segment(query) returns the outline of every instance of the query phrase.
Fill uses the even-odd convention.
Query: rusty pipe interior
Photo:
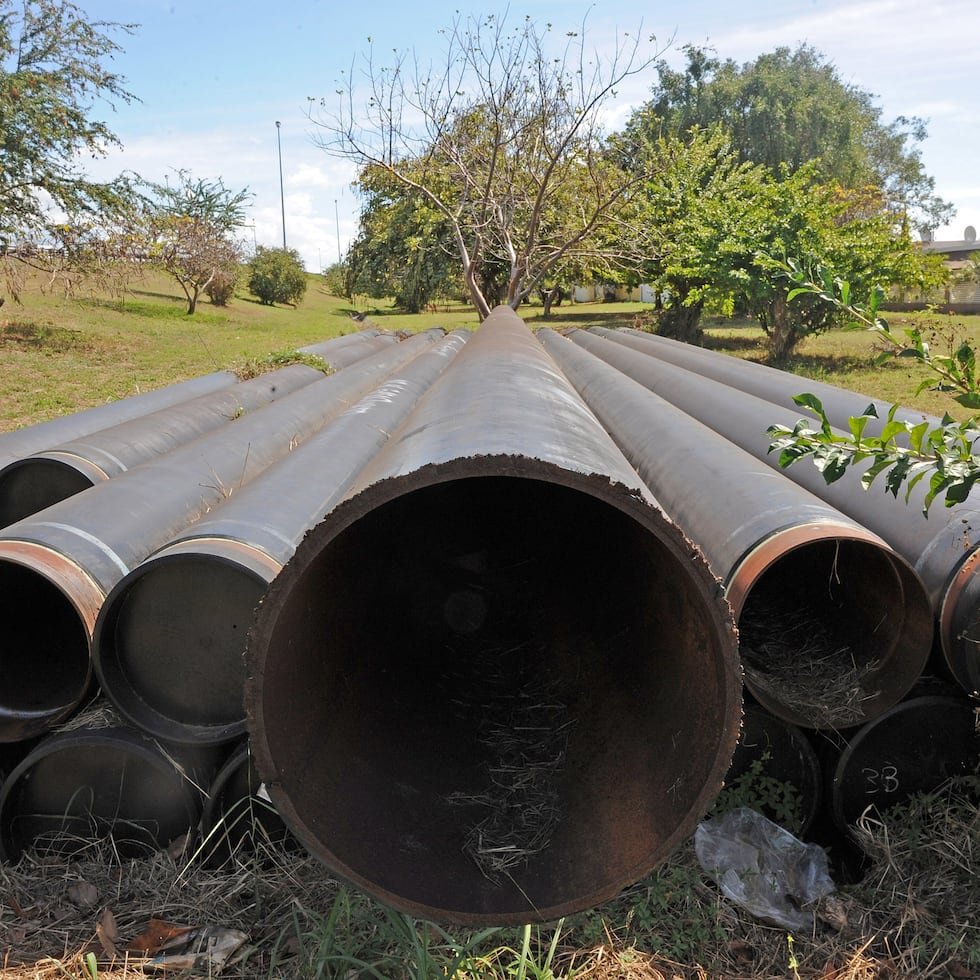
[[[440,480],[387,499],[340,509],[305,540],[263,601],[249,641],[250,678],[245,688],[253,750],[273,800],[293,832],[334,871],[397,908],[435,920],[488,924],[545,920],[593,906],[644,875],[689,834],[718,791],[739,734],[740,698],[732,661],[719,654],[718,621],[684,559],[633,515],[573,486],[509,475],[496,464],[485,468],[501,474]]]

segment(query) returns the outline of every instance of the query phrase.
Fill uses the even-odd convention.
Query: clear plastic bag
[[[787,831],[752,809],[742,807],[700,823],[695,831],[695,849],[701,867],[715,881],[726,896],[758,918],[791,930],[810,930],[814,922],[813,906],[823,897],[832,893],[835,887],[829,873],[826,853],[819,845],[803,843]]]

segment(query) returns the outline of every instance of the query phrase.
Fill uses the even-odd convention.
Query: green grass
[[[475,310],[460,304],[440,306],[422,315],[399,313],[386,302],[359,297],[353,302],[329,295],[320,276],[311,275],[306,297],[298,307],[261,305],[251,297],[238,294],[226,308],[201,303],[193,316],[186,315],[186,303],[177,285],[158,273],[148,272],[122,299],[80,294],[73,298],[43,293],[36,279],[28,286],[21,306],[9,300],[0,311],[0,432],[216,370],[228,369],[354,331],[361,325],[351,318],[354,313],[366,314],[368,323],[390,331],[414,332],[436,326],[473,329],[479,325]],[[794,372],[940,415],[946,410],[959,419],[969,414],[942,392],[914,393],[920,381],[929,377],[928,370],[905,358],[877,368],[873,362],[879,346],[869,332],[837,330],[806,340],[789,366]],[[525,305],[519,312],[531,327],[649,326],[652,322],[651,306],[639,303],[591,303],[560,306],[547,321],[539,305]],[[894,332],[916,324],[937,351],[962,338],[980,345],[980,317],[953,317],[937,314],[910,314],[891,317]],[[705,320],[705,344],[727,353],[756,360],[764,359],[763,333],[753,322],[715,318]]]

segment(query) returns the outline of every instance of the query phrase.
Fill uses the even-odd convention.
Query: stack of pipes
[[[510,924],[553,918],[598,904],[646,874],[691,834],[729,780],[763,759],[799,789],[805,829],[825,812],[846,829],[858,803],[883,805],[942,776],[976,767],[975,701],[980,675],[972,634],[979,611],[968,503],[937,520],[821,479],[802,464],[781,472],[768,454],[767,425],[796,419],[789,397],[815,383],[630,330],[530,331],[511,309],[497,309],[474,334],[434,329],[405,340],[371,330],[315,347],[336,371],[332,375],[298,364],[243,383],[225,372],[0,437],[0,593],[7,633],[0,657],[0,855],[12,861],[30,847],[73,848],[99,834],[140,852],[200,826],[207,860],[221,861],[248,836],[300,842],[337,874],[398,909],[442,922]],[[869,400],[825,385],[818,393],[838,425]],[[925,734],[893,753],[889,733],[912,722]],[[939,665],[946,685],[923,687]],[[83,711],[99,692],[103,711]]]
[[[792,428],[804,412],[792,399],[803,392],[816,395],[837,431],[848,431],[848,418],[876,411],[865,432],[879,433],[892,406],[861,394],[637,330],[594,328],[540,337],[674,517],[705,550],[724,582],[738,622],[749,714],[731,775],[764,756],[801,793],[802,830],[822,821],[851,842],[855,823],[869,806],[879,811],[980,767],[980,646],[980,587],[975,573],[980,541],[971,531],[979,515],[975,495],[960,505],[923,512],[925,486],[914,487],[908,501],[862,486],[860,466],[830,485],[808,462],[781,469],[766,429],[774,423]],[[900,406],[895,417],[938,425],[940,420]],[[811,506],[784,505],[787,493]],[[828,536],[837,540],[831,550],[818,544]]]

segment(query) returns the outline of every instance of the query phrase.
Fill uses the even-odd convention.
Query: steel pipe
[[[165,454],[293,391],[323,377],[323,372],[303,364],[294,364],[224,389],[119,424],[18,460],[0,470],[0,527],[4,527],[129,470],[134,466]]]
[[[19,459],[92,433],[208,393],[236,385],[240,378],[231,370],[217,372],[111,402],[14,431],[0,434],[0,468]],[[379,332],[364,331],[301,348],[301,351],[322,357],[330,363],[342,357],[345,362]]]
[[[976,705],[967,698],[938,695],[926,695],[905,700],[880,717],[850,734],[833,770],[830,788],[830,810],[833,821],[840,830],[853,834],[854,826],[868,809],[879,816],[891,807],[904,802],[917,793],[938,790],[949,778],[974,775],[980,762],[980,730],[977,726]]]
[[[247,648],[246,704],[253,755],[274,805],[298,839],[336,873],[395,908],[430,919],[475,924],[547,920],[600,903],[644,875],[689,835],[718,792],[739,734],[740,686],[732,615],[702,556],[656,506],[630,466],[518,316],[508,308],[497,308],[357,480],[349,496],[306,536],[270,587],[258,611]]]
[[[239,380],[233,371],[220,371],[125,398],[0,434],[0,466],[5,466],[19,459],[59,444],[152,412],[210,392],[233,387]]]
[[[816,418],[808,408],[795,406],[792,398],[805,390],[819,398],[832,425],[847,430],[849,418],[863,415],[871,404],[879,416],[868,420],[864,431],[870,436],[880,434],[892,406],[888,401],[815,380],[805,379],[786,371],[631,328],[614,329],[593,326],[589,331],[730,386]],[[908,407],[899,406],[895,417],[917,423],[926,421],[934,425],[939,424],[939,418]]]
[[[257,851],[270,848],[296,848],[295,841],[268,799],[256,770],[247,740],[238,745],[218,771],[209,787],[201,818],[201,833],[200,854],[208,868],[219,868],[236,858],[248,855],[250,861]]]
[[[66,718],[84,697],[91,679],[90,644],[96,617],[107,593],[133,567],[305,439],[445,333],[439,330],[416,336],[297,391],[173,451],[7,527],[0,535],[0,618],[4,631],[0,655],[0,741],[13,741],[41,733]]]
[[[104,694],[128,720],[156,736],[178,742],[221,742],[240,738],[246,730],[243,701],[245,637],[255,609],[268,586],[309,529],[318,523],[340,498],[410,410],[461,349],[469,333],[461,330],[444,338],[397,371],[291,453],[123,577],[106,598],[94,627],[92,663]]]
[[[539,339],[609,432],[670,517],[692,538],[722,581],[738,623],[746,686],[766,709],[792,724],[815,728],[838,728],[862,723],[890,708],[910,690],[928,660],[933,636],[931,609],[925,590],[910,566],[885,541],[602,359],[552,331],[541,330]],[[802,654],[801,635],[814,650],[809,659]],[[828,682],[827,662],[836,658],[833,683]],[[610,343],[590,336],[591,346]],[[848,694],[828,697],[827,688]],[[807,670],[810,662],[819,662],[820,670]]]
[[[777,812],[777,807],[755,804],[765,815],[799,837],[803,836],[820,814],[823,802],[823,774],[819,759],[806,734],[798,727],[772,714],[760,706],[750,703],[745,706],[742,733],[726,778],[726,788],[736,785],[741,780],[746,780],[748,793],[765,797],[765,785],[789,786],[795,793],[795,808],[799,823],[792,826],[784,814]]]
[[[15,862],[26,850],[49,851],[69,857],[98,841],[111,841],[115,851],[123,857],[145,856],[164,847],[198,826],[203,804],[202,786],[207,786],[215,773],[215,754],[187,753],[164,747],[138,731],[122,727],[84,725],[43,738],[12,771],[0,790],[0,858]]]
[[[921,513],[925,487],[921,484],[912,490],[909,503],[880,491],[866,492],[860,484],[861,467],[850,469],[841,480],[828,485],[818,470],[806,461],[780,470],[777,454],[769,452],[770,438],[765,430],[773,423],[794,427],[799,413],[590,333],[574,330],[569,338],[658,394],[852,518],[890,544],[910,564],[925,586],[931,604],[943,655],[951,675],[968,694],[980,693],[980,580],[975,573],[980,556],[980,511],[973,499],[947,510],[936,506],[928,518]]]

